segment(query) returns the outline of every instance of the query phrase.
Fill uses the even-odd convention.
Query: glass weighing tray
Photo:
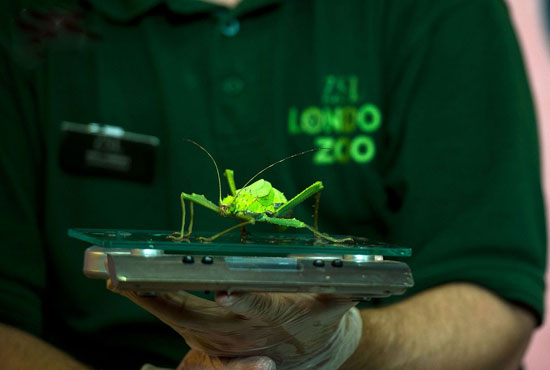
[[[334,243],[314,238],[311,234],[255,233],[253,232],[246,237],[246,241],[242,242],[240,233],[236,232],[222,236],[212,242],[197,241],[197,237],[210,236],[214,233],[193,233],[189,241],[175,242],[166,238],[173,233],[169,231],[138,230],[97,229],[74,228],[67,231],[69,236],[104,248],[121,249],[141,249],[162,250],[166,253],[223,255],[274,256],[303,255],[350,255],[400,257],[411,257],[411,249],[387,244],[375,241],[362,237],[353,237],[355,243]],[[336,238],[343,238],[343,236],[330,235]]]

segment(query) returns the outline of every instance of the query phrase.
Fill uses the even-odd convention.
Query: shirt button
[[[222,91],[228,95],[237,95],[243,91],[244,87],[244,82],[241,78],[237,77],[228,77],[223,81],[222,86]]]
[[[229,19],[223,20],[220,25],[220,30],[221,34],[228,37],[232,37],[236,35],[239,32],[240,28],[240,22],[235,18],[231,18]]]

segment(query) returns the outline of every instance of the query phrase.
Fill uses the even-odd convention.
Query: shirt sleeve
[[[403,16],[403,24],[411,25],[392,45],[406,45],[389,51],[386,99],[388,123],[395,145],[390,159],[389,182],[402,184],[402,205],[390,217],[390,227],[397,242],[412,247],[414,257],[409,261],[417,283],[410,294],[439,284],[461,281],[478,284],[506,299],[528,307],[542,320],[546,255],[546,238],[535,115],[520,51],[504,3],[498,0],[443,2]]]
[[[40,175],[41,151],[37,128],[32,126],[36,116],[36,109],[33,103],[33,93],[28,80],[13,61],[9,38],[3,33],[0,45],[0,107],[2,135],[0,135],[0,228],[2,255],[0,259],[0,321],[20,328],[36,335],[41,335],[42,292],[45,284],[45,258],[42,248],[40,224],[40,208],[43,202],[40,193]]]

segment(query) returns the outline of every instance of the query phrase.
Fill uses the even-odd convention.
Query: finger
[[[237,358],[224,358],[215,356],[211,356],[201,351],[191,349],[187,354],[178,367],[177,370],[276,370],[276,364],[272,359],[266,356],[257,356]]]
[[[210,356],[203,352],[191,349],[186,355],[176,370],[221,370],[225,369],[225,366],[219,358],[214,356]]]
[[[224,292],[218,292],[216,295],[216,302],[221,306],[235,313],[250,319],[257,319],[262,322],[267,323],[280,323],[284,322],[320,311],[319,303],[316,301],[317,294],[301,293],[236,293],[228,294]]]
[[[183,327],[193,329],[202,329],[210,327],[214,325],[222,325],[235,319],[235,314],[220,306],[216,303],[193,295],[184,291],[172,292],[162,292],[153,297],[147,296],[141,296],[133,291],[124,291],[120,293],[159,318],[171,326]]]
[[[162,292],[152,296],[148,295],[144,296],[135,291],[121,290],[114,287],[110,279],[108,279],[106,285],[107,289],[126,297],[146,310],[150,312],[169,325],[176,327],[182,327],[200,329],[209,323],[211,325],[213,320],[218,322],[228,315],[234,316],[214,302],[191,294],[184,291],[168,292]],[[106,271],[109,271],[107,258],[104,263]]]
[[[270,314],[272,309],[281,305],[280,299],[276,299],[274,294],[252,293],[238,293],[216,292],[215,301],[221,306],[237,314],[239,314],[248,318],[254,318],[258,317],[267,318]]]
[[[239,358],[230,360],[226,365],[225,369],[230,370],[276,370],[276,365],[274,361],[270,358],[266,356],[255,356],[253,357]]]
[[[352,297],[339,295],[327,294],[318,294],[317,299],[321,304],[327,307],[330,307],[338,311],[344,312],[355,306],[359,303],[357,300],[353,300]]]
[[[233,312],[249,318],[260,318],[266,320],[283,320],[289,315],[312,314],[319,313],[339,315],[353,307],[358,303],[347,299],[342,299],[335,296],[300,293],[236,293],[216,292],[216,301],[220,306],[224,307]]]

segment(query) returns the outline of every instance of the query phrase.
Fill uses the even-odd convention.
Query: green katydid
[[[272,186],[268,181],[261,179],[251,183],[255,179],[262,173],[275,165],[288,159],[321,149],[317,148],[309,150],[286,157],[270,165],[263,169],[246,182],[242,188],[236,189],[233,170],[226,169],[224,174],[227,179],[231,194],[222,199],[221,192],[221,182],[219,170],[216,162],[210,153],[199,144],[190,139],[184,139],[195,145],[207,154],[214,164],[218,178],[219,192],[219,205],[214,204],[203,195],[194,193],[190,194],[182,192],[180,197],[182,210],[182,221],[181,230],[172,234],[168,238],[174,241],[188,240],[192,233],[194,216],[194,202],[223,216],[236,218],[239,223],[208,238],[202,237],[198,240],[209,242],[235,229],[240,228],[244,231],[244,226],[258,222],[264,222],[283,227],[305,228],[309,230],[317,237],[336,243],[353,242],[353,238],[334,238],[317,230],[317,223],[320,193],[323,188],[322,181],[317,181],[289,200],[277,189]],[[295,218],[283,218],[289,211],[313,195],[316,196],[314,215],[314,226],[309,225]],[[190,206],[189,225],[185,234],[186,212],[185,200],[189,201]]]

